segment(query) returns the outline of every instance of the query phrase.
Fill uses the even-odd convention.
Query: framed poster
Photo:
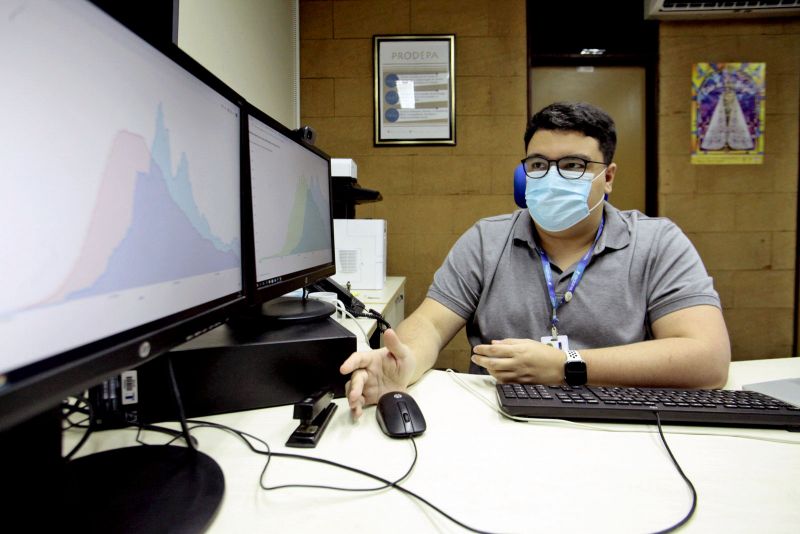
[[[763,164],[765,139],[765,63],[698,63],[692,66],[692,122],[691,139],[692,143],[691,164]]]
[[[374,36],[374,141],[375,145],[456,145],[455,130],[454,35],[435,35],[415,36]]]

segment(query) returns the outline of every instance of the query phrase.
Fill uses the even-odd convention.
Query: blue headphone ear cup
[[[520,163],[516,168],[514,172],[514,199],[516,204],[521,208],[526,208],[527,204],[525,199],[526,179],[526,175],[522,164]]]

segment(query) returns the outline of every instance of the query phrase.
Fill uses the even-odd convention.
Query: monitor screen
[[[225,319],[224,309],[244,300],[241,254],[241,116],[239,97],[200,70],[190,72],[171,57],[157,50],[87,1],[0,2],[0,71],[8,74],[0,85],[0,101],[5,103],[0,132],[4,168],[0,176],[0,239],[5,253],[0,254],[0,399],[0,430],[126,368],[132,367]]]
[[[248,114],[250,199],[252,212],[252,233],[253,295],[257,303],[273,299],[293,290],[303,287],[335,272],[331,204],[330,158],[323,152],[299,139],[290,131],[262,112],[251,107]]]

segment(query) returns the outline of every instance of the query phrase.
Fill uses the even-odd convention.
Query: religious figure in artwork
[[[764,157],[765,135],[765,80],[766,64],[762,62],[753,63],[707,62],[694,64],[692,70],[691,145],[691,163],[696,164],[762,164]]]
[[[727,148],[733,150],[752,150],[755,146],[754,141],[735,91],[733,84],[730,79],[726,79],[722,93],[718,100],[713,112],[706,132],[702,139],[700,146],[701,150],[723,150]]]

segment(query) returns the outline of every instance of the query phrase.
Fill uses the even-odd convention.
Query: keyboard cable
[[[502,411],[495,400],[490,400],[480,393],[450,368],[445,371],[462,387],[485,404],[503,416],[515,421],[530,423],[550,424],[558,423],[585,429],[612,432],[654,433],[649,429],[640,430],[634,429],[618,429],[608,428],[560,419],[528,418],[513,416]],[[653,410],[659,436],[675,468],[690,490],[692,497],[690,509],[682,519],[668,528],[654,532],[653,534],[664,534],[677,530],[689,521],[696,511],[698,498],[696,489],[691,481],[684,472],[671,450],[666,440],[660,418],[659,410]],[[765,441],[793,444],[800,444],[800,442],[792,440],[782,440],[775,438],[764,438],[739,434],[718,434],[694,432],[673,431],[668,433],[694,435],[735,437]],[[487,377],[487,381],[495,379]]]
[[[689,511],[680,521],[665,529],[656,532],[653,534],[663,534],[674,531],[689,521],[696,511],[697,505],[697,493],[694,485],[684,472],[672,452],[665,438],[662,428],[659,412],[658,410],[652,410],[655,415],[660,437],[664,446],[670,457],[676,469],[688,487],[692,495],[692,502]]]

